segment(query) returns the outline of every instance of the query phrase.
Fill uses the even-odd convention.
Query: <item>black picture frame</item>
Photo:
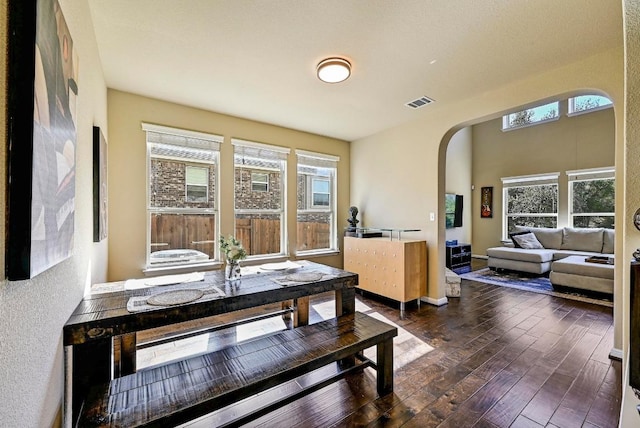
[[[107,173],[108,169],[107,142],[100,128],[94,125],[93,130],[93,226],[93,238],[94,242],[99,242],[107,237],[107,224],[108,188]]]
[[[8,113],[7,222],[5,275],[10,280],[30,279],[72,255],[73,248],[75,205],[75,155],[77,130],[75,106],[78,92],[77,79],[77,60],[69,30],[57,0],[10,0],[8,6],[9,24],[8,47]]]

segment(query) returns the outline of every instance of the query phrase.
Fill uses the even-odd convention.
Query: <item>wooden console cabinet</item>
[[[427,274],[427,253],[426,240],[391,240],[387,237],[375,238],[366,238],[344,237],[344,270],[359,274],[359,283],[358,288],[401,302],[401,309],[404,309],[405,302],[417,299],[426,294]]]

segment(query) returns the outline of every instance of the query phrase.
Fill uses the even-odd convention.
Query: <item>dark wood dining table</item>
[[[82,299],[63,327],[63,342],[65,349],[65,369],[69,391],[65,394],[72,407],[67,409],[68,417],[75,419],[83,398],[92,384],[107,382],[112,378],[132,373],[136,370],[136,332],[190,321],[280,302],[293,301],[295,325],[308,324],[309,314],[309,296],[333,291],[335,295],[336,316],[355,312],[355,288],[358,283],[358,274],[308,261],[296,261],[296,269],[265,271],[259,269],[232,282],[224,279],[224,270],[206,271],[202,281],[125,290],[124,282],[105,284],[93,288],[93,292]],[[159,295],[163,293],[208,288],[220,291],[224,294],[210,299],[202,298],[184,303],[159,306],[141,310],[132,310],[132,302]],[[287,281],[291,279],[305,278],[314,278],[305,282]]]

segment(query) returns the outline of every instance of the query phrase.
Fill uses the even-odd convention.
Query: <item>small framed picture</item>
[[[481,187],[481,218],[492,218],[493,216],[492,206],[493,202],[493,187]]]

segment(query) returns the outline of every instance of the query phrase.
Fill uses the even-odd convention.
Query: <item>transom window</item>
[[[146,131],[147,149],[147,209],[148,217],[147,264],[149,268],[200,263],[216,259],[217,249],[218,211],[217,207],[218,193],[217,179],[219,160],[219,147],[224,138],[220,136],[143,123],[142,128]]]
[[[503,116],[503,124],[502,129],[505,130],[520,128],[539,123],[555,120],[559,118],[559,103],[558,101],[512,113]]]
[[[572,171],[567,171],[569,182],[570,222],[573,227],[592,228],[600,227],[613,229],[615,216],[615,186],[614,167],[606,168],[591,169]]]
[[[286,162],[290,149],[282,147],[235,139],[231,139],[234,147],[234,174],[235,178],[234,191],[235,237],[242,243],[249,256],[280,255],[287,254],[286,242],[285,211],[286,177]]]
[[[503,238],[507,238],[509,233],[515,231],[515,225],[534,227],[545,227],[556,228],[558,221],[558,179],[559,173],[502,178],[503,186]]]
[[[569,98],[568,103],[568,115],[575,115],[599,110],[611,107],[613,102],[608,98],[604,96],[594,95],[582,95],[575,97]]]
[[[337,251],[336,201],[336,178],[338,157],[329,155],[297,150],[297,239],[296,248],[297,254],[307,254],[316,252]]]

